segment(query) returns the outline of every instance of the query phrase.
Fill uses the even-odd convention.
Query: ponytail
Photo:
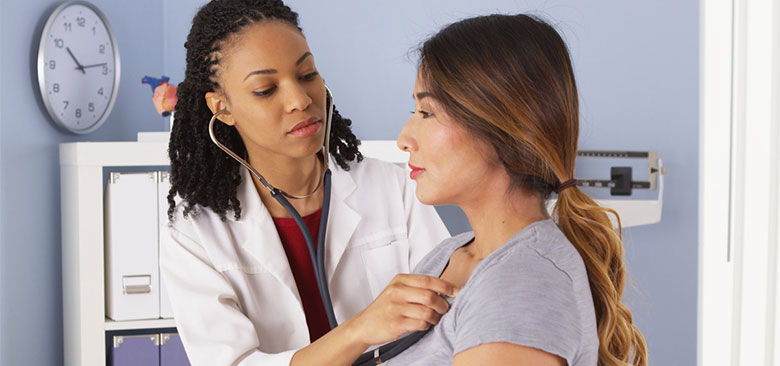
[[[625,279],[625,271],[623,259],[622,228],[618,214],[610,208],[601,207],[576,186],[565,189],[560,192],[552,214],[561,230],[577,250],[585,263],[596,314],[599,343],[599,366],[647,365],[647,347],[643,336],[633,324],[633,315],[621,301]],[[618,233],[613,229],[608,213],[617,217]]]

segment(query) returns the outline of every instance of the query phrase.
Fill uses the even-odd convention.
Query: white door
[[[700,192],[700,252],[698,356],[698,365],[780,365],[780,355],[775,354],[780,336],[777,331],[778,305],[778,185],[780,138],[780,2],[769,0],[744,0],[722,1],[702,0],[701,5],[701,27]]]

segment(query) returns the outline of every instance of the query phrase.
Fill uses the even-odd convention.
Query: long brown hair
[[[522,15],[492,15],[466,19],[447,26],[421,46],[420,75],[427,88],[451,116],[474,135],[492,145],[512,180],[513,187],[537,194],[545,200],[563,183],[574,178],[579,126],[578,94],[568,49],[554,28],[537,17]],[[599,343],[599,365],[647,365],[647,352],[645,340],[633,323],[632,314],[621,301],[625,279],[622,238],[618,215],[615,211],[600,206],[575,185],[560,192],[552,214],[560,229],[579,252],[585,264],[596,313]],[[618,217],[618,233],[614,230],[608,214]]]

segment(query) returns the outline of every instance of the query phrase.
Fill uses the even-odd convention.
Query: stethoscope
[[[222,150],[242,165],[268,189],[273,197],[293,218],[302,234],[307,245],[313,267],[318,288],[331,329],[338,326],[328,288],[328,283],[325,270],[325,248],[324,244],[330,204],[331,182],[331,172],[328,165],[329,157],[328,151],[332,118],[334,107],[332,93],[326,84],[326,108],[328,112],[325,127],[324,143],[322,149],[324,170],[323,177],[318,183],[317,187],[309,194],[301,196],[292,195],[272,185],[246,161],[218,141],[213,128],[217,117],[228,111],[224,109],[220,110],[213,115],[209,122],[209,134],[212,141]],[[352,365],[357,366],[378,365],[392,358],[415,343],[425,335],[429,330],[413,332],[395,341],[384,345],[361,355]],[[317,243],[316,247],[311,234],[301,216],[286,198],[299,199],[313,196],[322,185],[323,191],[323,201]]]

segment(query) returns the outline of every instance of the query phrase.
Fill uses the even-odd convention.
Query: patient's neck
[[[475,237],[473,242],[465,249],[477,260],[483,259],[507,242],[512,236],[527,226],[535,222],[547,219],[548,215],[544,203],[540,197],[517,190],[509,191],[508,181],[498,187],[482,190],[472,199],[458,204],[467,216],[474,232]]]

